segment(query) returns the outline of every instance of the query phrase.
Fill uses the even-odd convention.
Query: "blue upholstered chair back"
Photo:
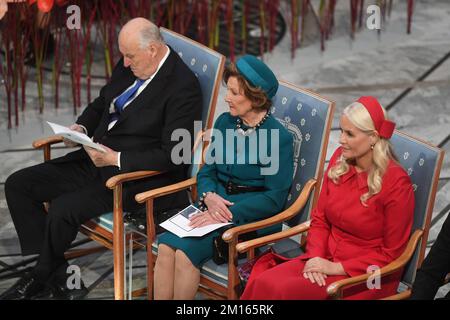
[[[276,95],[273,99],[272,113],[294,137],[294,179],[284,208],[288,208],[297,198],[306,182],[310,179],[316,179],[318,183],[312,196],[303,210],[293,220],[288,223],[292,226],[303,222],[308,219],[313,205],[317,200],[319,192],[328,142],[329,133],[334,109],[334,102],[325,99],[314,93],[294,86],[284,81],[280,81],[280,85]]]
[[[197,77],[201,87],[203,99],[202,130],[211,128],[215,113],[216,103],[222,77],[225,61],[225,57],[221,54],[197,42],[182,35],[164,28],[160,28],[162,36],[167,44],[176,52],[177,52],[184,62],[194,73]],[[202,153],[201,143],[194,151],[194,164],[190,169],[190,177],[195,176],[199,168],[198,164]]]
[[[424,258],[426,244],[434,203],[443,156],[443,151],[438,148],[398,131],[396,131],[391,139],[395,153],[402,167],[406,170],[412,181],[415,197],[414,222],[412,232],[418,229],[424,230],[422,241],[420,241],[414,253],[413,257],[406,267],[403,277],[402,282],[409,286],[411,286],[415,278],[416,272],[418,266]]]

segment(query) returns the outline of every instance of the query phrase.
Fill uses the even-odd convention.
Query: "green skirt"
[[[220,231],[216,230],[202,237],[187,237],[181,238],[174,234],[170,232],[166,232],[160,235],[158,240],[158,244],[165,244],[174,249],[178,249],[184,252],[190,260],[194,266],[200,269],[203,263],[204,263],[213,257],[213,238],[220,235]]]

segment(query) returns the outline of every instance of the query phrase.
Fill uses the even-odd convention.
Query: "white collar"
[[[167,52],[166,53],[160,62],[156,71],[155,72],[149,79],[145,80],[145,82],[150,81],[154,78],[163,65],[167,59],[170,53],[170,48],[166,45],[164,46],[167,48]]]

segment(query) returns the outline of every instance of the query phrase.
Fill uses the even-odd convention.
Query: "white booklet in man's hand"
[[[85,145],[89,147],[93,148],[102,152],[106,152],[106,150],[99,145],[92,141],[86,134],[78,132],[79,131],[71,130],[70,128],[63,126],[50,122],[46,121],[50,126],[54,132],[55,134],[60,135],[67,139],[79,144]]]
[[[191,217],[196,214],[201,213],[201,210],[192,205],[190,205],[175,215],[160,224],[160,226],[182,238],[185,237],[199,237],[211,232],[223,226],[231,224],[231,222],[227,223],[223,223],[211,224],[203,227],[199,227],[193,228],[189,225]]]

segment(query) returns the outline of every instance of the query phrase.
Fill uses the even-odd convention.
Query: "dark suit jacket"
[[[114,127],[108,131],[110,103],[136,80],[131,70],[123,66],[123,59],[118,62],[113,71],[110,81],[102,88],[98,97],[87,106],[76,122],[86,127],[89,135],[94,137],[94,141],[101,143],[116,151],[121,151],[121,170],[115,166],[99,168],[101,176],[104,181],[116,174],[140,170],[152,170],[165,171],[166,173],[156,178],[152,178],[153,182],[142,182],[128,183],[125,187],[124,192],[128,191],[132,193],[140,192],[144,190],[177,182],[186,178],[188,165],[175,165],[171,160],[171,150],[179,141],[171,141],[171,133],[178,128],[187,129],[194,138],[194,120],[201,121],[202,107],[202,99],[200,86],[196,77],[175,52],[170,47],[170,54],[156,75],[148,85],[124,110]],[[81,149],[51,161],[55,163],[90,160],[85,150]]]
[[[421,267],[418,271],[413,286],[411,300],[433,300],[440,287],[444,284],[445,277],[450,271],[450,214],[444,223],[440,232],[437,237],[435,242],[427,256],[423,262]],[[446,295],[445,299],[450,299],[450,292]]]

